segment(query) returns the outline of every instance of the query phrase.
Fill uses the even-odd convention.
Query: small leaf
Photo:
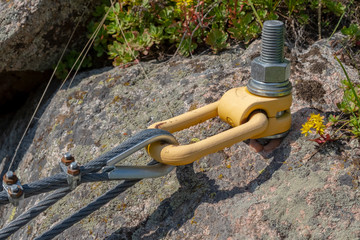
[[[210,33],[208,35],[205,41],[209,46],[210,44],[211,49],[213,49],[213,52],[216,53],[226,48],[229,44],[226,43],[228,36],[228,34],[222,30],[218,29],[212,29]]]

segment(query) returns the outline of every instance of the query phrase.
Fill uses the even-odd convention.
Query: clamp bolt
[[[8,171],[3,177],[3,182],[8,185],[10,185],[15,184],[18,180],[18,179],[16,175],[13,171]]]
[[[4,189],[7,193],[10,204],[11,202],[14,206],[18,206],[20,201],[24,199],[24,192],[19,179],[18,178],[13,171],[8,171],[3,177],[3,187]]]
[[[62,161],[60,164],[60,166],[63,172],[67,174],[67,181],[70,189],[73,190],[75,189],[81,180],[80,167],[77,163],[76,161],[73,161],[66,166],[66,164]],[[72,159],[74,159],[73,157]]]
[[[68,152],[64,154],[61,160],[61,162],[67,166],[68,166],[73,162],[75,161],[74,157],[71,155],[72,154]]]
[[[79,166],[72,155],[68,152],[64,154],[59,165],[60,165],[60,169],[65,173],[67,174],[67,181],[69,186],[71,190],[75,189],[81,179],[80,168]]]

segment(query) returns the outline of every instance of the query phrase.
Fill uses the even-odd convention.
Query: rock
[[[245,141],[186,166],[179,167],[165,177],[142,181],[60,235],[59,239],[293,239],[359,239],[360,216],[359,195],[355,173],[360,170],[350,147],[346,148],[338,142],[320,151],[315,150],[315,143],[300,135],[300,128],[311,112],[326,114],[337,110],[334,103],[343,97],[339,84],[344,75],[339,65],[332,57],[334,50],[322,39],[302,53],[291,52],[293,93],[294,99],[291,111],[293,119],[291,131],[276,150],[270,153],[251,151]],[[230,88],[246,85],[250,75],[250,60],[259,53],[259,41],[255,41],[247,50],[235,48],[217,55],[196,56],[192,59],[177,58],[165,63],[144,63],[123,69],[119,68],[106,69],[80,74],[75,83],[69,90],[62,90],[49,100],[37,122],[33,125],[26,138],[26,145],[19,152],[17,172],[23,183],[31,182],[58,172],[57,166],[62,152],[71,151],[79,163],[83,164],[102,154],[151,124],[169,118],[172,113],[176,115],[217,100]],[[102,182],[81,185],[39,217],[13,235],[11,239],[31,239],[47,230],[57,222],[84,206],[119,182]],[[175,134],[182,144],[189,143],[194,137],[202,139],[227,129],[228,125],[214,119]],[[150,160],[142,151],[125,160],[124,164],[145,164]],[[29,197],[16,211],[15,217],[43,197]],[[0,227],[7,224],[13,208],[7,205],[3,209]],[[4,143],[0,158],[11,157],[13,148]],[[354,79],[358,78],[356,70],[347,66],[348,73]],[[347,174],[353,177],[352,184]]]
[[[0,4],[0,72],[19,71],[44,71],[50,69],[57,61],[78,21],[81,21],[80,27],[73,42],[79,41],[83,43],[84,37],[79,38],[79,36],[84,36],[84,26],[86,26],[84,21],[88,19],[98,1],[46,1],[42,0],[30,1],[21,1],[15,0],[13,1],[2,1]],[[80,16],[86,11],[83,17]]]
[[[85,34],[87,21],[91,15],[95,6],[100,3],[97,1],[87,1],[83,0],[77,1],[48,1],[44,0],[26,1],[12,0],[12,1],[0,1],[0,106],[4,112],[3,107],[11,105],[15,108],[14,103],[19,102],[17,97],[26,95],[41,83],[49,80],[50,75],[46,70],[52,70],[53,66],[56,64],[78,21],[82,21],[69,47],[76,47],[83,46],[87,39]]]

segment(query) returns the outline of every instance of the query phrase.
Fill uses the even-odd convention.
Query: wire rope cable
[[[172,134],[164,130],[158,129],[147,129],[140,132],[129,138],[125,141],[116,147],[84,165],[81,170],[81,174],[85,175],[85,174],[99,171],[102,167],[106,166],[108,160],[114,158],[119,155],[142,142],[157,136],[165,135],[172,136]],[[35,195],[47,192],[63,187],[67,185],[67,177],[65,173],[59,173],[52,176],[39,180],[35,182],[23,185],[24,190],[25,198]],[[0,206],[9,203],[6,191],[4,189],[0,194]]]
[[[71,192],[69,188],[65,182],[64,184],[64,188],[59,189],[35,205],[25,212],[20,215],[6,226],[0,230],[0,240],[8,237],[19,229],[25,225],[34,218],[38,216],[42,212],[46,210],[46,209]],[[106,181],[110,179],[107,173],[90,173],[82,176],[81,183],[91,182]]]
[[[30,184],[23,185],[25,197],[29,197],[38,194],[46,192],[59,188],[59,189],[19,216],[2,229],[0,229],[0,239],[6,238],[26,224],[70,192],[67,181],[67,175],[64,173],[60,173],[55,175]],[[122,156],[127,152],[131,151],[135,148],[139,149],[139,146],[143,147],[144,144],[149,142],[149,139],[154,139],[158,140],[159,135],[163,137],[169,136],[173,137],[172,134],[164,130],[158,129],[146,129],[123,142],[123,143],[83,166],[81,174],[84,174],[81,179],[80,183],[89,182],[112,180],[109,176],[107,172],[97,173],[92,173],[107,165],[110,160],[115,158],[119,161],[126,157],[120,158],[117,156]],[[60,226],[55,227],[51,234],[57,233],[56,235],[60,233],[78,221],[95,211],[121,193],[141,180],[141,178],[133,180],[127,180],[86,206],[70,217],[61,222]],[[1,203],[5,205],[8,201],[6,193],[4,191],[0,193],[2,197]],[[157,163],[154,159],[149,165],[153,165]],[[5,200],[3,196],[5,193]]]
[[[136,180],[127,180],[120,184],[115,187],[96,199],[85,207],[81,208],[80,210],[64,220],[40,236],[34,239],[39,240],[51,239],[59,234],[76,223],[89,215],[103,206],[123,192],[134,185],[142,179]]]
[[[4,239],[8,237],[26,224],[41,213],[54,204],[69,193],[72,191],[68,188],[70,187],[66,187],[56,190],[56,191],[28,210],[20,215],[6,226],[4,228],[0,229],[0,239]]]

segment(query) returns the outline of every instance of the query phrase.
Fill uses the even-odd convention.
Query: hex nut
[[[261,82],[270,83],[284,82],[288,80],[290,76],[290,62],[284,58],[284,62],[280,63],[266,63],[261,61],[261,57],[257,57],[252,61],[251,66],[251,76],[253,79]]]
[[[71,156],[66,156],[64,155],[61,160],[61,162],[67,166],[71,164],[71,163],[75,161],[74,157],[70,155]]]
[[[68,168],[67,173],[73,176],[75,176],[79,175],[80,171],[79,169],[74,170],[70,169],[69,170]]]
[[[7,175],[6,173],[3,177],[3,182],[8,185],[10,185],[15,184],[18,180],[17,175],[16,177],[15,173],[12,174],[14,175],[10,178],[7,177]]]
[[[77,162],[74,162],[68,166],[67,173],[73,176],[76,176],[80,174],[80,167],[75,163]]]
[[[23,190],[17,185],[13,185],[9,187],[8,190],[9,195],[13,198],[18,198],[23,194]]]

